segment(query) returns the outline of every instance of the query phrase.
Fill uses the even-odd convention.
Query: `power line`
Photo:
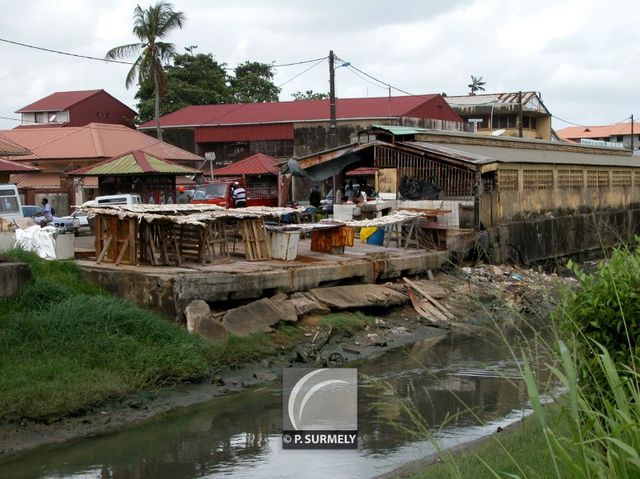
[[[88,55],[84,55],[67,52],[38,46],[6,39],[0,37],[0,42],[3,42],[23,47],[56,54],[104,62],[131,65],[135,62],[130,62],[118,60],[114,60],[96,57]],[[325,57],[299,61],[287,63],[268,65],[271,68],[276,68],[287,67],[311,63],[326,59],[326,55]],[[234,70],[236,67],[227,67],[226,70]]]
[[[280,88],[286,84],[292,81],[300,76],[316,67],[327,59],[327,57],[326,57],[319,59],[316,63],[294,76],[282,83],[278,85],[278,88]]]
[[[129,62],[117,60],[112,60],[85,55],[76,54],[42,47],[14,41],[6,39],[0,38],[0,41],[3,42],[28,48],[62,55],[80,58],[112,63],[131,65],[133,65],[133,62]]]

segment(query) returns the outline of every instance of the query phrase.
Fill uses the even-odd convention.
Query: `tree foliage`
[[[273,84],[273,72],[270,65],[257,62],[246,61],[235,68],[235,76],[230,79],[230,85],[236,102],[241,103],[270,102],[278,101],[278,96],[280,92],[280,88]]]
[[[166,82],[166,93],[161,102],[160,114],[165,115],[191,105],[201,105],[231,103],[269,102],[278,101],[279,88],[273,84],[273,74],[270,65],[254,62],[246,62],[235,68],[235,75],[229,74],[226,64],[217,62],[211,53],[195,53],[196,45],[185,48],[186,52],[173,56],[173,63],[164,67]],[[147,80],[140,83],[136,96],[139,120],[143,122],[151,120],[154,116],[154,90],[152,81]]]
[[[306,100],[321,100],[329,98],[329,93],[315,92],[312,90],[307,90],[304,92],[298,91],[292,94],[295,101]]]
[[[150,81],[153,85],[155,104],[154,111],[157,124],[157,137],[162,138],[158,119],[160,115],[160,98],[164,95],[166,88],[164,65],[169,62],[175,54],[175,48],[174,44],[161,41],[177,29],[181,29],[186,18],[182,12],[175,12],[171,3],[160,1],[144,10],[138,4],[134,10],[134,21],[133,32],[140,42],[116,47],[107,52],[105,59],[126,59],[138,55],[127,75],[125,82],[127,89],[137,81],[140,85]]]
[[[233,95],[228,84],[228,78],[224,63],[219,63],[213,58],[212,54],[194,53],[195,47],[188,47],[186,53],[174,55],[173,64],[165,67],[166,83],[166,92],[160,106],[161,116],[191,105],[197,105],[216,104],[233,102]],[[152,120],[154,113],[154,94],[152,82],[146,81],[140,84],[136,97],[138,104],[139,120],[144,121]]]
[[[484,85],[486,85],[486,82],[484,81],[482,76],[476,77],[473,75],[471,75],[471,82],[468,86],[470,89],[470,95],[475,95],[477,91],[485,91]]]

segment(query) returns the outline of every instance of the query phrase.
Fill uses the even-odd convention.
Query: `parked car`
[[[67,216],[61,217],[53,216],[53,220],[50,226],[55,226],[59,234],[60,233],[73,233],[77,236],[80,225],[80,223],[78,219],[72,216]],[[44,219],[43,216],[32,216],[42,210],[41,207],[34,205],[22,205],[22,213],[24,217],[31,217],[37,224],[41,224]]]
[[[17,188],[15,184],[0,184],[0,217],[9,222],[15,219],[22,217],[21,203]]]

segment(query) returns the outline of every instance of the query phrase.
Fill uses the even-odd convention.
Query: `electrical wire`
[[[2,38],[0,38],[0,42],[3,42],[24,47],[56,54],[80,58],[93,60],[105,62],[110,63],[132,65],[135,63],[125,61],[117,60],[113,60],[85,55],[76,54],[42,47],[14,41]]]

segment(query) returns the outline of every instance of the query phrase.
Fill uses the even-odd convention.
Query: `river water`
[[[421,458],[435,451],[433,441],[419,433],[420,426],[408,411],[417,411],[444,448],[475,439],[518,419],[528,412],[525,387],[518,374],[518,365],[508,350],[485,339],[447,335],[431,338],[358,364],[360,386],[358,395],[359,423],[359,447],[357,451],[284,451],[281,447],[281,402],[279,382],[251,389],[170,414],[138,427],[105,436],[40,449],[0,465],[0,478],[95,478],[132,479],[153,478],[168,479],[225,477],[264,478],[278,477],[287,478],[367,478],[389,471],[409,461]],[[534,362],[533,367],[541,370],[541,365]]]

